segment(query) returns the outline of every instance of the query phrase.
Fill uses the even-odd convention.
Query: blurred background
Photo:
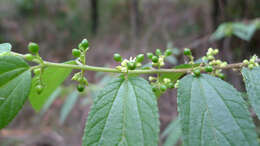
[[[219,57],[230,63],[239,62],[255,54],[260,55],[260,0],[254,0],[140,0],[0,0],[0,43],[9,42],[13,45],[13,51],[27,54],[27,44],[31,41],[39,43],[41,56],[46,60],[57,62],[61,62],[72,59],[71,51],[83,38],[87,38],[91,46],[87,56],[87,65],[115,67],[117,63],[113,61],[113,54],[117,52],[126,58],[142,53],[151,52],[158,48],[164,50],[169,48],[173,50],[173,55],[167,58],[167,68],[184,63],[182,52],[183,48],[191,48],[197,59],[203,56],[209,47],[220,49]],[[6,128],[0,131],[0,146],[80,146],[87,115],[96,93],[100,89],[111,79],[112,74],[86,72],[87,78],[91,83],[86,92],[80,94],[75,91],[75,84],[71,86],[71,81],[67,80],[64,85],[56,90],[46,103],[41,111],[37,113],[32,108],[29,101],[13,122]],[[159,104],[161,127],[160,145],[169,146],[176,144],[180,146],[180,130],[177,118],[176,90],[169,90],[159,98]],[[239,72],[232,71],[232,77],[229,70],[226,74],[226,80],[235,86],[239,91],[244,92],[244,86]],[[259,135],[260,133],[260,123],[252,112]]]

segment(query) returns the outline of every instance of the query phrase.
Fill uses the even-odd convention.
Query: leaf
[[[0,44],[0,54],[4,52],[10,52],[12,47],[10,43],[2,43],[4,44]]]
[[[178,79],[185,75],[185,73],[177,72],[173,72],[169,73],[162,73],[160,76],[160,81],[163,82],[164,78],[172,79],[171,80],[171,82],[175,83]],[[192,66],[197,67],[195,66],[199,66],[199,64],[193,64],[195,65],[187,64],[180,64],[182,65],[175,66],[174,69],[180,69],[191,68]],[[158,98],[164,93],[159,90],[160,89],[155,89],[155,92],[154,92],[157,98],[158,96]]]
[[[258,119],[260,119],[260,69],[259,67],[251,70],[247,68],[243,68],[242,70],[242,74],[244,78],[244,81],[246,85],[247,94],[249,99],[249,101],[257,115]]]
[[[215,32],[210,36],[210,40],[213,41],[219,40],[227,36],[233,35],[232,34],[233,32],[232,23],[224,23],[220,24]]]
[[[31,84],[31,72],[29,71],[29,67],[27,63],[22,59],[18,57],[10,56],[4,56],[0,57],[0,98],[1,96],[0,105],[0,129],[1,129],[8,125],[13,119],[21,109],[27,99],[29,92]]]
[[[239,38],[246,41],[250,41],[254,34],[257,28],[257,27],[254,23],[246,25],[247,24],[239,23],[235,23],[231,26],[233,26],[233,34]]]
[[[172,82],[176,82],[178,79],[184,75],[184,73],[173,72],[171,73],[162,73],[161,75],[161,79],[159,80],[163,81],[164,78],[168,78],[171,79]],[[181,69],[190,68],[194,65],[188,64],[183,64],[173,67],[176,69]],[[194,67],[199,65],[200,64],[195,64]]]
[[[249,113],[245,102],[242,98],[240,93],[229,84],[224,81],[217,78],[209,75],[204,74],[197,78],[190,75],[183,78],[180,82],[180,86],[178,90],[178,109],[181,123],[182,127],[183,137],[184,146],[252,146],[256,146],[258,145],[256,133],[254,124],[251,118]]]
[[[176,57],[174,56],[168,56],[167,58],[166,56],[166,61],[169,62],[169,63],[174,65],[178,63],[178,61]]]
[[[43,106],[42,110],[40,114],[41,115],[45,114],[46,112],[57,98],[58,98],[62,90],[59,86],[50,96],[47,100]]]
[[[42,107],[50,96],[64,81],[70,74],[72,70],[72,69],[52,67],[49,67],[45,68],[43,73],[42,76],[42,81],[44,85],[43,93],[39,94],[36,91],[37,80],[35,75],[34,79],[33,77],[32,84],[32,88],[29,97],[30,102],[32,106],[36,111],[40,111]],[[67,64],[74,64],[74,61],[69,61],[71,62],[67,62]]]
[[[74,91],[69,95],[68,96],[64,104],[63,105],[61,110],[59,122],[62,124],[63,124],[69,114],[75,105],[76,102],[79,96],[79,92],[75,90],[76,91]]]
[[[141,78],[137,77],[128,77],[128,79],[118,78],[109,83],[99,94],[95,99],[94,103],[89,114],[87,123],[84,131],[83,142],[83,146],[92,146],[96,145],[103,146],[113,146],[117,145],[124,146],[157,146],[158,142],[159,124],[157,103],[156,98],[154,94],[151,89],[151,87],[147,81]]]
[[[172,121],[162,134],[162,137],[166,137],[167,135],[167,138],[164,143],[163,146],[172,146],[176,144],[181,136],[182,132],[181,131],[181,124],[179,119],[178,118],[174,120],[172,120]]]

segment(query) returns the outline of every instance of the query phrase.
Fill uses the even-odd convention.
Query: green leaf
[[[231,26],[233,26],[233,34],[239,38],[246,41],[250,41],[254,34],[257,28],[256,24],[253,23],[248,25],[241,23],[235,23]]]
[[[44,115],[49,108],[50,108],[54,101],[58,98],[62,91],[62,88],[60,87],[58,87],[50,96],[47,100],[43,106],[42,110],[41,111],[40,115]]]
[[[69,95],[68,96],[63,105],[61,110],[59,122],[62,124],[63,124],[69,114],[73,108],[76,103],[77,100],[79,96],[79,92],[75,90],[76,91],[74,91]]]
[[[162,134],[162,137],[166,137],[167,135],[167,138],[164,143],[163,146],[171,146],[175,145],[178,141],[182,134],[181,129],[181,124],[179,119],[178,118],[174,120],[172,120],[172,121]]]
[[[231,36],[233,32],[232,23],[223,23],[221,24],[220,24],[215,32],[210,36],[210,40],[213,41],[219,40],[227,36]]]
[[[0,44],[0,54],[4,52],[10,52],[12,47],[10,43],[2,43],[4,44]]]
[[[160,76],[160,81],[163,82],[163,79],[165,78],[172,79],[170,80],[174,83],[180,78],[185,75],[185,73],[177,72],[173,72],[169,73],[162,73]],[[187,64],[180,64],[182,65],[175,66],[174,69],[179,69],[192,68],[192,66],[197,67],[195,66],[199,66],[199,64],[193,64],[195,65]],[[158,89],[156,89],[154,93],[155,93],[156,97],[158,97],[159,98],[162,94],[162,92]]]
[[[170,73],[162,73],[160,77],[160,79],[162,82],[164,78],[168,78],[171,79],[172,82],[175,82],[185,74],[183,73],[174,72]],[[192,68],[193,65],[195,67],[199,65],[199,64],[192,65],[190,64],[182,64],[174,67],[175,69],[179,69]]]
[[[176,65],[178,62],[177,58],[174,56],[169,56],[164,59],[171,64]]]
[[[197,78],[189,75],[183,78],[180,82],[180,86],[178,90],[178,109],[181,123],[182,127],[183,137],[184,146],[256,146],[258,145],[256,133],[254,124],[251,118],[249,113],[245,102],[242,98],[240,93],[229,84],[222,80],[215,77],[208,75],[204,74]]]
[[[29,98],[30,102],[32,106],[36,111],[40,111],[42,107],[50,96],[64,81],[69,75],[71,73],[72,69],[52,67],[48,67],[46,68],[45,68],[43,73],[42,76],[42,81],[44,85],[44,88],[42,93],[40,94],[37,93],[35,86],[37,85],[37,81],[36,76],[33,78],[32,83],[32,87]],[[74,61],[69,61],[71,62],[67,62],[67,64],[74,64]]]
[[[30,90],[31,82],[31,72],[29,71],[29,67],[27,63],[22,59],[18,57],[10,56],[4,56],[0,57],[0,98],[1,96],[0,105],[0,129],[1,129],[8,125],[13,119],[21,109],[27,99]]]
[[[157,146],[158,144],[159,123],[157,103],[156,98],[154,94],[151,89],[151,87],[147,81],[141,78],[137,77],[128,77],[128,79],[119,78],[114,80],[107,85],[99,94],[95,99],[94,103],[89,114],[88,119],[84,133],[83,140],[83,146],[92,146],[96,145],[103,146],[113,146],[117,145],[124,146]]]
[[[259,67],[251,70],[247,68],[243,68],[242,70],[242,74],[244,78],[244,81],[246,85],[247,94],[249,99],[249,101],[257,115],[258,119],[260,119],[260,69]]]

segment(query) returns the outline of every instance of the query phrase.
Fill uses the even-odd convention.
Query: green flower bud
[[[167,90],[167,86],[163,85],[160,86],[160,91],[165,92]]]
[[[134,70],[136,67],[136,63],[134,62],[128,62],[127,66],[129,70]]]
[[[172,82],[168,84],[167,87],[170,88],[174,88],[174,86],[175,88],[174,83],[172,83]]]
[[[136,61],[140,63],[143,62],[144,58],[144,54],[140,54],[136,57]]]
[[[154,63],[158,63],[159,59],[157,56],[153,56],[152,59],[153,64]]]
[[[153,55],[154,57],[153,53],[149,53],[151,52],[147,53],[147,57],[150,59],[152,59]]]
[[[208,61],[208,59],[205,55],[204,57],[202,57],[203,62],[204,61]]]
[[[89,46],[89,43],[87,39],[83,39],[81,43],[81,45],[85,51]]]
[[[249,64],[248,67],[249,69],[253,69],[254,67],[254,65],[253,64]]]
[[[156,49],[155,54],[158,56],[162,55],[161,50],[160,49]]]
[[[212,72],[213,71],[213,67],[210,65],[209,65],[205,67],[205,71],[208,72]]]
[[[157,91],[157,87],[156,86],[152,86],[152,91],[155,92]]]
[[[209,54],[211,54],[215,51],[211,48],[209,48],[208,51]]]
[[[151,81],[157,80],[156,79],[156,78],[151,76],[149,76],[148,80]]]
[[[166,57],[172,55],[172,53],[171,49],[167,49],[164,53],[164,54]]]
[[[77,89],[79,92],[83,92],[85,88],[85,85],[81,84],[79,84],[77,85]]]
[[[217,55],[219,52],[218,48],[217,50],[216,48],[213,52],[214,55]]]
[[[210,55],[206,58],[208,58],[208,60],[212,60],[215,59],[214,56]]]
[[[34,54],[38,53],[39,49],[39,48],[38,44],[31,42],[30,42],[28,46],[28,50],[32,53]]]
[[[38,85],[35,87],[36,89],[37,94],[41,94],[43,90],[43,86],[42,85]]]
[[[80,50],[77,49],[73,49],[72,51],[72,55],[77,58],[80,57],[81,53]]]
[[[189,48],[185,48],[184,51],[184,55],[188,56],[192,56],[190,55],[192,54],[190,49]]]
[[[165,84],[170,83],[172,81],[168,78],[164,78],[163,81]]]
[[[249,61],[250,64],[254,64],[255,62],[255,61],[252,57]]]
[[[248,65],[249,63],[249,62],[246,58],[244,61],[243,59],[243,64]]]
[[[122,58],[120,54],[116,53],[115,53],[113,57],[116,62],[122,62]]]
[[[35,57],[31,54],[25,54],[25,59],[29,61],[32,61],[34,58]]]
[[[216,60],[216,64],[219,65],[223,62],[220,60]]]
[[[220,65],[220,67],[226,67],[227,66],[227,62],[222,62]]]
[[[193,73],[195,77],[199,77],[201,73],[200,69],[198,68],[194,70]]]

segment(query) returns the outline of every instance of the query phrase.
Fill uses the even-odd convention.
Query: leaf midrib
[[[137,108],[138,113],[138,117],[141,118],[139,120],[141,121],[142,133],[142,139],[144,140],[145,139],[144,136],[144,130],[143,121],[141,117],[140,106],[138,102],[137,95],[138,97],[138,95],[134,86],[133,85],[133,84],[130,80],[129,82],[133,89],[135,95]]]
[[[101,141],[99,140],[102,140],[103,136],[103,133],[105,128],[107,124],[107,120],[111,112],[111,110],[115,102],[114,102],[118,95],[119,91],[121,87],[124,82],[124,81],[124,80],[120,82],[122,83],[120,83],[115,95],[112,101],[112,103],[109,109],[108,115],[106,116],[105,121],[104,127],[102,129],[101,135],[97,140],[97,141],[99,144],[99,146]]]
[[[209,110],[205,94],[204,93],[204,87],[202,83],[201,84],[201,80],[199,80],[200,88],[202,91],[201,92],[203,96],[202,96],[204,100],[206,108],[205,114],[207,111],[208,113],[208,115],[211,120],[212,121],[213,121],[212,117],[210,116],[212,116],[210,111]],[[219,142],[216,135],[217,130],[213,124],[211,123],[209,123],[212,128],[212,129],[214,133],[214,137],[216,142],[219,144]],[[203,126],[203,124],[201,128],[202,130]],[[201,136],[200,138],[202,138]]]

